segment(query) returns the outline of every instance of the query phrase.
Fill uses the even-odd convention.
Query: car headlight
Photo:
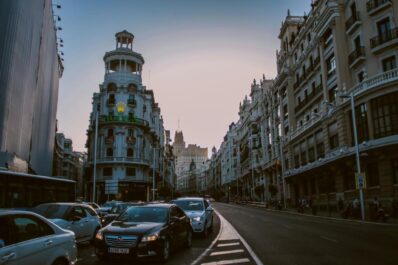
[[[192,220],[198,222],[201,220],[201,216],[195,216],[197,217],[193,217]]]
[[[101,231],[98,231],[95,237],[97,240],[103,240],[103,235]]]
[[[144,242],[150,242],[155,241],[159,238],[159,234],[157,233],[152,233],[152,234],[144,236],[141,241]]]

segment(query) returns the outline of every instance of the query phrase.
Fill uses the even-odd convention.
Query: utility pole
[[[96,177],[97,161],[96,156],[97,158],[97,144],[98,138],[98,117],[99,107],[97,107],[95,122],[95,130],[94,149],[94,155],[93,168],[94,166],[93,173],[93,185],[92,198],[93,202],[97,202],[96,197]]]

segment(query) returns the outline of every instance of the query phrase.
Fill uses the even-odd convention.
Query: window
[[[294,148],[294,167],[297,168],[300,166],[300,156],[299,158],[300,149],[299,145],[296,145]]]
[[[392,170],[393,182],[394,184],[398,184],[398,158],[391,160],[392,164]]]
[[[367,119],[368,119],[367,114],[367,108],[366,103],[361,104],[355,108],[355,115],[356,120],[357,130],[358,143],[362,143],[364,141],[368,140],[369,138],[368,122]],[[352,115],[350,110],[350,115],[351,135],[353,140],[352,141],[352,145],[354,145],[354,138],[352,124]]]
[[[315,154],[314,141],[314,137],[312,136],[307,139],[307,143],[309,148],[308,149],[308,156],[309,162],[314,162],[315,160]]]
[[[136,175],[136,171],[134,167],[127,167],[126,170],[126,176],[134,176]]]
[[[377,27],[378,35],[381,41],[382,44],[390,39],[391,39],[391,34],[390,29],[391,31],[391,26],[389,17],[383,19],[377,23]]]
[[[364,79],[364,72],[362,71],[360,72],[359,72],[357,76],[358,76],[358,83],[361,83]]]
[[[330,89],[328,93],[329,93],[329,100],[330,102],[334,102],[336,98],[337,94],[337,87],[338,86],[334,87],[331,89]]]
[[[300,144],[301,158],[301,165],[303,165],[307,164],[307,155],[306,151],[307,147],[306,146],[306,142],[304,141]]]
[[[114,136],[114,130],[111,128],[109,128],[108,131],[108,136]]]
[[[335,74],[336,70],[336,63],[335,58],[333,53],[327,60],[326,62],[327,66],[327,77],[329,78]]]
[[[108,157],[112,157],[113,155],[113,148],[107,148],[106,151],[106,156]]]
[[[357,36],[354,40],[354,50],[360,50],[361,48],[361,41],[360,36]]]
[[[35,217],[26,215],[17,215],[12,217],[11,222],[13,223],[15,231],[16,243],[25,241],[54,234],[54,232],[52,228],[42,221]]]
[[[307,38],[308,42],[312,41],[311,40],[311,33],[308,33]]]
[[[371,100],[372,119],[374,130],[374,137],[379,138],[389,136],[394,134],[398,134],[398,92],[394,92],[378,98]]]
[[[0,249],[3,247],[14,244],[13,237],[12,237],[8,221],[8,217],[0,217]]]
[[[382,64],[383,72],[389,71],[396,68],[397,67],[396,62],[395,56],[391,56],[387,58],[382,60]]]
[[[73,207],[73,208],[69,214],[69,217],[73,219],[74,218],[78,217],[80,219],[85,218],[87,216],[86,213],[83,208],[79,206],[80,207]]]
[[[316,144],[317,158],[323,158],[325,154],[325,151],[323,139],[323,134],[322,130],[316,132]]]
[[[376,162],[372,163],[367,164],[366,170],[367,184],[370,187],[379,185],[379,176],[378,163]]]
[[[93,208],[89,207],[83,207],[88,215],[95,216],[99,215],[97,213]]]
[[[145,113],[147,108],[146,109],[146,105],[143,105],[143,113]]]
[[[106,167],[104,168],[103,169],[103,176],[112,176],[112,170],[113,172],[112,167]]]
[[[330,124],[328,128],[329,136],[329,145],[332,150],[338,147],[339,145],[338,137],[337,126],[337,122],[333,122],[335,123]]]
[[[127,151],[127,157],[133,157],[134,155],[133,149],[132,148],[128,148]]]

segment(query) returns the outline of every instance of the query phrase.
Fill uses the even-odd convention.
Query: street
[[[217,235],[220,227],[220,221],[217,215],[214,215],[214,224],[213,233],[210,233],[208,237],[204,238],[200,235],[194,235],[192,243],[192,247],[189,249],[180,249],[173,253],[172,254],[169,261],[166,263],[169,265],[187,265],[192,263],[211,243]],[[109,264],[124,264],[123,262],[117,261],[102,262],[98,260],[94,253],[94,249],[91,245],[87,243],[88,244],[81,244],[78,248],[78,260],[77,265]],[[157,264],[157,262],[151,261],[139,261],[134,264]],[[125,264],[128,264],[128,260]]]
[[[262,262],[267,265],[274,265],[293,264],[297,265],[322,264],[359,264],[363,265],[380,264],[397,264],[397,252],[398,226],[394,225],[361,223],[342,220],[330,220],[321,218],[304,216],[282,212],[277,212],[231,204],[214,203],[215,209],[234,226],[237,231],[247,242]]]

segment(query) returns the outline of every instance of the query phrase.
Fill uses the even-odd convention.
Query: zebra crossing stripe
[[[243,258],[241,259],[225,260],[213,262],[205,263],[200,264],[203,265],[222,265],[235,264],[239,264],[246,263],[250,262],[250,260],[246,258]]]
[[[235,246],[241,244],[238,242],[234,242],[236,243],[230,243],[218,244],[217,247],[222,247],[231,246]]]
[[[215,256],[228,254],[237,253],[241,253],[245,251],[242,249],[237,249],[235,250],[223,251],[213,252],[209,255],[211,256]]]

